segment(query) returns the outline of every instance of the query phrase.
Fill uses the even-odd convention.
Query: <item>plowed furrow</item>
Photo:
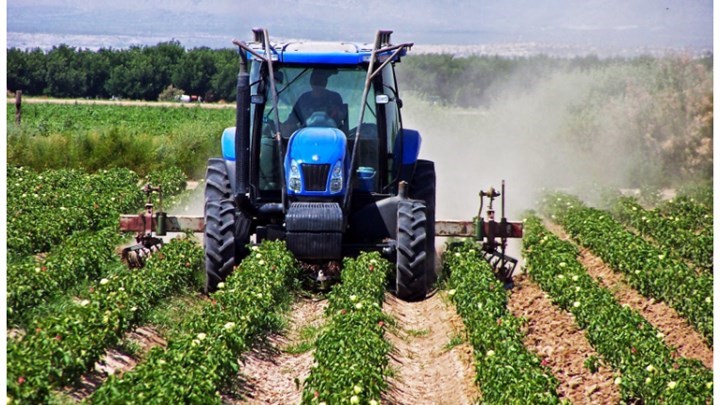
[[[304,381],[310,373],[313,362],[313,350],[308,350],[298,353],[296,349],[299,344],[303,342],[303,329],[310,327],[320,327],[324,321],[323,313],[327,304],[326,300],[320,300],[301,298],[293,304],[289,318],[287,330],[281,334],[272,334],[250,351],[241,359],[240,370],[236,392],[224,396],[224,402],[232,404],[248,403],[253,404],[299,404],[301,399]]]
[[[600,357],[587,340],[583,331],[578,328],[571,314],[556,307],[539,287],[525,276],[517,276],[515,280],[515,286],[509,297],[508,308],[514,316],[527,318],[528,322],[524,343],[527,348],[541,357],[544,364],[549,367],[559,383],[557,390],[560,397],[570,400],[574,404],[619,403],[620,393],[613,381],[615,377],[610,369],[604,366],[593,372],[585,366],[585,361],[593,356]]]
[[[462,322],[452,308],[437,294],[423,301],[417,302],[404,302],[388,294],[383,309],[396,320],[397,326],[386,335],[394,348],[390,363],[395,374],[389,382],[390,386],[389,392],[385,394],[384,402],[396,404],[449,404],[458,405],[475,403],[480,394],[474,383],[475,372],[473,368],[472,349],[467,343],[453,344],[453,340],[458,343],[459,337],[465,335]]]
[[[153,347],[165,347],[167,343],[156,329],[151,326],[142,326],[126,334],[124,341],[134,345],[136,349],[135,353],[130,354],[121,349],[117,348],[108,349],[105,354],[95,365],[93,371],[89,372],[82,376],[75,387],[67,387],[62,390],[64,394],[77,401],[82,401],[91,395],[107,378],[111,374],[122,374],[132,370]]]

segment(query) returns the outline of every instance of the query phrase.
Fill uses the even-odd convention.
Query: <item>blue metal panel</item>
[[[402,140],[402,161],[403,165],[414,164],[417,160],[419,155],[421,144],[421,137],[418,131],[410,129],[403,129],[401,134]],[[396,137],[396,151],[397,149],[397,144],[400,140],[400,137]]]
[[[235,161],[235,127],[227,127],[223,132],[221,140],[222,154],[225,160]]]
[[[301,65],[314,64],[347,65],[357,65],[369,62],[372,52],[365,45],[355,44],[355,51],[349,51],[346,44],[337,44],[337,50],[312,51],[304,49],[311,49],[311,44],[301,50],[286,49],[287,45],[283,44],[274,46],[275,52],[273,58],[281,63],[296,64],[303,64]],[[378,55],[378,59],[382,61],[390,56],[393,52],[384,52]],[[397,60],[406,55],[406,49],[404,49],[394,58]],[[265,53],[263,49],[255,49],[261,55]],[[252,58],[252,55],[248,53],[248,58]]]
[[[283,52],[280,59],[282,63],[313,64],[351,65],[357,65],[370,60],[370,53],[337,53],[291,52]]]

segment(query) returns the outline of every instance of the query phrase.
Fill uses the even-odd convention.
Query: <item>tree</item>
[[[86,76],[82,64],[82,54],[78,52],[73,48],[61,43],[61,46],[55,47],[47,54],[46,75],[46,79],[47,85],[45,91],[47,95],[55,97],[81,97],[85,96],[87,90],[86,81]]]

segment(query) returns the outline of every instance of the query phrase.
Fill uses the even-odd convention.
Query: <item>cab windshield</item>
[[[297,129],[307,126],[333,126],[339,128],[349,136],[354,136],[360,113],[363,88],[366,76],[366,70],[358,66],[336,68],[324,66],[313,67],[301,66],[303,67],[281,66],[275,73],[278,96],[278,111],[283,136],[287,138]],[[362,124],[376,124],[376,118],[374,89],[370,88],[367,100],[373,101],[367,104]],[[270,86],[267,86],[266,99],[268,103],[263,116],[264,133],[267,126],[271,133],[274,125],[274,112],[271,105]]]

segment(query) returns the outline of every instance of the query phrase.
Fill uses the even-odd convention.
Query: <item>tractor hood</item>
[[[305,196],[328,197],[343,196],[345,189],[347,138],[344,133],[337,128],[325,127],[307,127],[296,131],[290,138],[284,164],[285,168],[287,190],[289,196]]]

